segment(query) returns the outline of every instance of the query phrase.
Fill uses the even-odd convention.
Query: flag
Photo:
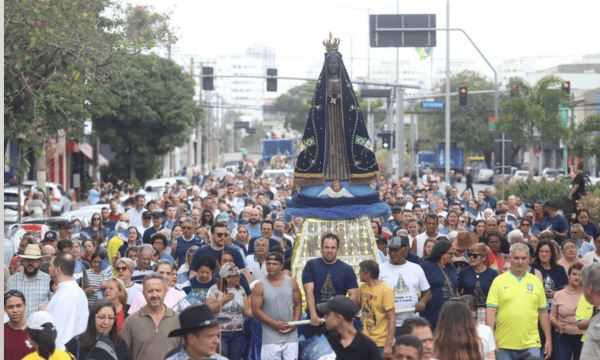
[[[419,56],[419,60],[423,60],[432,55],[433,48],[431,47],[417,47],[419,48],[415,48]]]

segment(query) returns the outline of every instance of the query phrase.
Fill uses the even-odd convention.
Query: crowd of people
[[[588,210],[579,206],[572,217],[553,203],[542,200],[525,205],[516,195],[497,200],[492,187],[474,194],[473,188],[460,192],[456,185],[440,190],[440,182],[429,176],[418,186],[408,179],[390,180],[380,177],[374,186],[391,209],[390,217],[371,219],[377,246],[375,258],[358,263],[359,273],[337,257],[341,239],[335,232],[321,235],[321,256],[308,261],[296,282],[290,259],[303,219],[286,217],[284,210],[292,191],[290,178],[271,179],[229,174],[221,178],[196,176],[189,188],[174,183],[155,199],[121,181],[97,184],[90,193],[90,203],[107,204],[89,219],[76,219],[39,238],[36,234],[24,234],[18,252],[5,270],[5,359],[190,359],[316,359],[322,344],[339,359],[409,359],[413,360],[540,359],[600,359],[600,265],[600,233]]]

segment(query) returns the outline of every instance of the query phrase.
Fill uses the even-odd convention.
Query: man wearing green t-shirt
[[[492,284],[487,297],[487,325],[494,329],[498,349],[497,360],[515,360],[520,359],[528,355],[540,357],[540,349],[541,345],[538,330],[538,319],[545,335],[544,354],[544,359],[550,359],[552,350],[552,341],[544,287],[539,278],[528,272],[530,256],[528,246],[518,242],[510,247],[510,270],[496,277]]]

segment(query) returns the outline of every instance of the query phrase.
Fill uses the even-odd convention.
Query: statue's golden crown
[[[323,40],[323,44],[326,48],[327,52],[338,51],[340,40],[339,38],[333,38],[333,36],[331,32],[329,34],[329,39]]]

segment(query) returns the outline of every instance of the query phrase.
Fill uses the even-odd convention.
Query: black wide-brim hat
[[[214,326],[212,325],[220,324],[206,304],[201,304],[197,305],[193,305],[185,309],[179,314],[180,328],[172,331],[169,333],[168,337],[178,337],[205,327]]]

